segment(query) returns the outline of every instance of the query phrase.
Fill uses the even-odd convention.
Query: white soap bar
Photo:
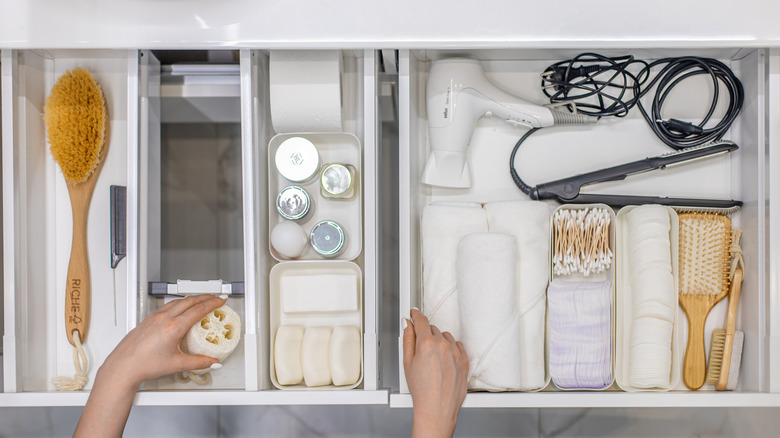
[[[332,381],[331,377],[329,359],[332,329],[329,327],[311,327],[306,329],[303,338],[302,351],[301,356],[304,382],[308,387],[330,385]]]
[[[333,329],[330,348],[330,370],[333,384],[336,386],[343,386],[352,385],[358,382],[360,375],[361,362],[360,357],[360,330],[355,326],[338,326]]]
[[[299,325],[282,325],[278,329],[274,346],[274,362],[277,380],[280,385],[297,385],[303,381],[302,359],[302,344],[304,336],[304,327]]]
[[[358,278],[354,275],[345,275],[290,275],[281,277],[280,290],[282,297],[282,309],[285,313],[358,311]]]

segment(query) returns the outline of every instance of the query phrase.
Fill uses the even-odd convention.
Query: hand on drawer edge
[[[403,363],[406,378],[413,401],[413,417],[412,437],[452,437],[456,426],[459,410],[465,398],[467,390],[468,358],[462,344],[454,339],[449,332],[442,333],[435,325],[431,325],[426,316],[414,308],[411,312],[411,323],[408,319],[404,321],[405,326],[403,334]]]

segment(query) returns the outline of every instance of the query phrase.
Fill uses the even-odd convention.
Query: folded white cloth
[[[552,379],[558,387],[566,389],[604,389],[612,383],[612,340],[611,332],[612,310],[612,286],[610,281],[596,282],[569,282],[555,279],[551,282],[547,292],[549,310],[550,362],[549,370]]]
[[[458,298],[461,308],[461,339],[469,358],[469,369],[468,388],[476,390],[503,391],[528,389],[523,385],[523,370],[520,364],[523,355],[517,302],[515,269],[517,257],[517,247],[515,236],[498,233],[476,233],[463,237],[457,250],[457,263]]]
[[[522,390],[529,390],[541,388],[546,384],[545,373],[545,320],[546,290],[549,276],[550,226],[550,208],[546,203],[535,201],[499,201],[485,204],[484,208],[487,213],[488,228],[490,232],[510,234],[516,238],[517,250],[516,285],[520,324],[520,337],[516,340],[522,347],[520,367],[522,374]]]
[[[487,231],[487,219],[485,211],[479,203],[467,202],[448,202],[440,204],[436,203],[426,206],[423,210],[421,226],[423,257],[423,310],[430,320],[434,324],[443,332],[448,331],[457,339],[461,338],[457,289],[456,262],[457,247],[462,237],[468,234]]]
[[[629,384],[637,388],[669,388],[670,382],[672,353],[671,348],[674,322],[677,305],[674,292],[674,282],[671,263],[670,232],[671,227],[669,214],[665,207],[653,205],[646,205],[634,209],[627,216],[628,254],[628,267],[632,307],[631,316],[629,355]]]

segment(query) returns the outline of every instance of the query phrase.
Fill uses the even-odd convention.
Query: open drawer
[[[599,392],[558,391],[552,383],[539,392],[468,393],[464,407],[733,406],[780,406],[777,347],[778,332],[777,247],[777,205],[778,201],[777,176],[780,172],[777,150],[778,66],[776,57],[761,49],[612,49],[601,51],[596,47],[585,50],[572,49],[430,50],[401,51],[399,65],[399,133],[400,313],[406,317],[411,307],[423,308],[423,282],[420,220],[424,206],[437,201],[467,201],[484,203],[501,200],[529,199],[515,186],[507,167],[513,146],[526,131],[495,117],[479,118],[467,151],[473,180],[470,189],[444,188],[421,183],[430,148],[426,110],[426,85],[432,61],[452,57],[464,57],[479,60],[489,80],[511,93],[537,104],[549,103],[540,88],[540,73],[549,65],[587,51],[612,56],[631,54],[646,60],[685,55],[715,58],[727,64],[743,82],[746,97],[741,113],[726,136],[741,147],[737,152],[721,157],[588,187],[590,193],[668,196],[741,200],[745,205],[731,217],[735,227],[744,230],[742,241],[746,270],[736,329],[746,332],[738,388],[732,392],[716,392],[711,384],[697,391],[679,390],[661,393],[625,393],[615,386]],[[528,139],[518,153],[514,165],[524,181],[534,185],[670,152],[649,129],[637,107],[625,118],[605,118],[593,125],[544,128]],[[664,108],[675,116],[699,120],[711,97],[704,81],[677,88]],[[391,407],[411,407],[403,372],[401,340],[399,336],[399,366],[400,394],[391,394]],[[711,312],[704,333],[723,325],[726,299]],[[686,319],[683,312],[678,309],[678,318]],[[704,344],[709,351],[709,335]]]
[[[342,129],[360,140],[362,221],[361,234],[349,236],[361,240],[361,250],[351,261],[360,267],[362,318],[362,377],[358,387],[344,391],[281,391],[273,388],[270,377],[269,272],[278,263],[269,250],[268,143],[274,135],[270,117],[269,90],[269,51],[241,49],[228,56],[227,66],[195,67],[195,79],[170,78],[172,70],[151,51],[123,50],[2,50],[2,72],[4,288],[3,385],[0,406],[83,405],[88,392],[55,392],[52,377],[73,375],[72,348],[65,338],[63,285],[70,251],[70,206],[64,181],[48,150],[42,113],[45,100],[56,79],[65,71],[80,66],[89,70],[100,84],[107,102],[110,124],[108,150],[90,208],[88,228],[88,251],[93,285],[91,323],[85,347],[89,361],[87,389],[91,388],[98,367],[124,335],[167,300],[150,294],[151,282],[175,283],[180,280],[243,282],[244,297],[231,296],[228,302],[242,317],[242,342],[207,386],[178,382],[169,376],[143,384],[135,403],[145,405],[298,404],[386,404],[388,392],[378,389],[377,293],[376,64],[373,51],[342,51]],[[126,186],[126,257],[111,268],[109,186]],[[193,70],[177,70],[185,76]]]

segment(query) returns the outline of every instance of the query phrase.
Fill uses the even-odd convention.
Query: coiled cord
[[[744,90],[740,81],[726,65],[715,59],[690,56],[664,58],[649,63],[629,55],[614,57],[608,57],[594,53],[583,53],[573,58],[552,64],[542,74],[542,90],[552,104],[571,105],[577,113],[595,117],[625,117],[633,107],[637,106],[650,127],[663,142],[674,149],[679,150],[720,140],[728,130],[738,115],[744,102]],[[673,88],[686,79],[705,74],[711,78],[713,94],[710,106],[704,118],[697,124],[671,118],[666,120],[662,118],[663,105]],[[509,162],[510,174],[517,187],[532,199],[540,199],[536,187],[530,186],[521,179],[514,166],[515,157],[522,143],[539,128],[535,128],[526,132],[516,143],[511,153]],[[723,117],[715,126],[707,127],[716,109],[720,96],[721,84],[725,85],[729,95],[729,104]],[[643,105],[641,99],[655,88],[655,92],[649,113]],[[664,67],[650,80],[651,70],[659,65]]]
[[[558,62],[549,66],[542,75],[542,90],[552,103],[576,103],[577,112],[595,117],[604,117],[608,116],[625,117],[638,100],[641,82],[629,69],[633,64],[640,64],[642,70],[648,65],[645,61],[637,60],[631,55],[608,57],[593,53],[582,53],[571,59]]]
[[[682,149],[716,141],[722,138],[738,115],[744,100],[744,92],[741,82],[727,66],[716,59],[690,56],[665,58],[648,63],[630,56],[608,57],[593,53],[583,53],[569,60],[561,61],[549,66],[542,75],[542,90],[553,104],[573,104],[578,113],[599,117],[625,117],[633,107],[637,106],[650,127],[663,142],[674,149]],[[663,104],[673,88],[686,79],[699,75],[709,75],[712,81],[713,97],[706,115],[698,124],[671,118],[666,120],[662,118]],[[723,117],[715,126],[707,127],[714,113],[720,98],[721,84],[725,86],[729,96],[729,104]],[[652,90],[656,89],[649,112],[640,100]],[[652,68],[663,66],[660,72],[650,79]]]
[[[655,86],[656,91],[653,97],[651,109],[649,115],[642,103],[638,102],[639,109],[650,127],[663,142],[674,149],[681,149],[705,144],[722,139],[738,115],[744,101],[744,90],[740,81],[726,65],[716,59],[694,57],[663,58],[650,64],[639,74],[640,79],[644,75],[649,76],[649,70],[656,66],[666,64],[663,68],[647,85],[640,94],[640,98]],[[705,74],[710,76],[713,86],[713,97],[706,116],[696,125],[675,119],[662,120],[662,108],[665,100],[673,88],[687,78]],[[721,83],[725,85],[729,95],[729,104],[723,117],[715,126],[706,127],[714,113],[719,100]]]

